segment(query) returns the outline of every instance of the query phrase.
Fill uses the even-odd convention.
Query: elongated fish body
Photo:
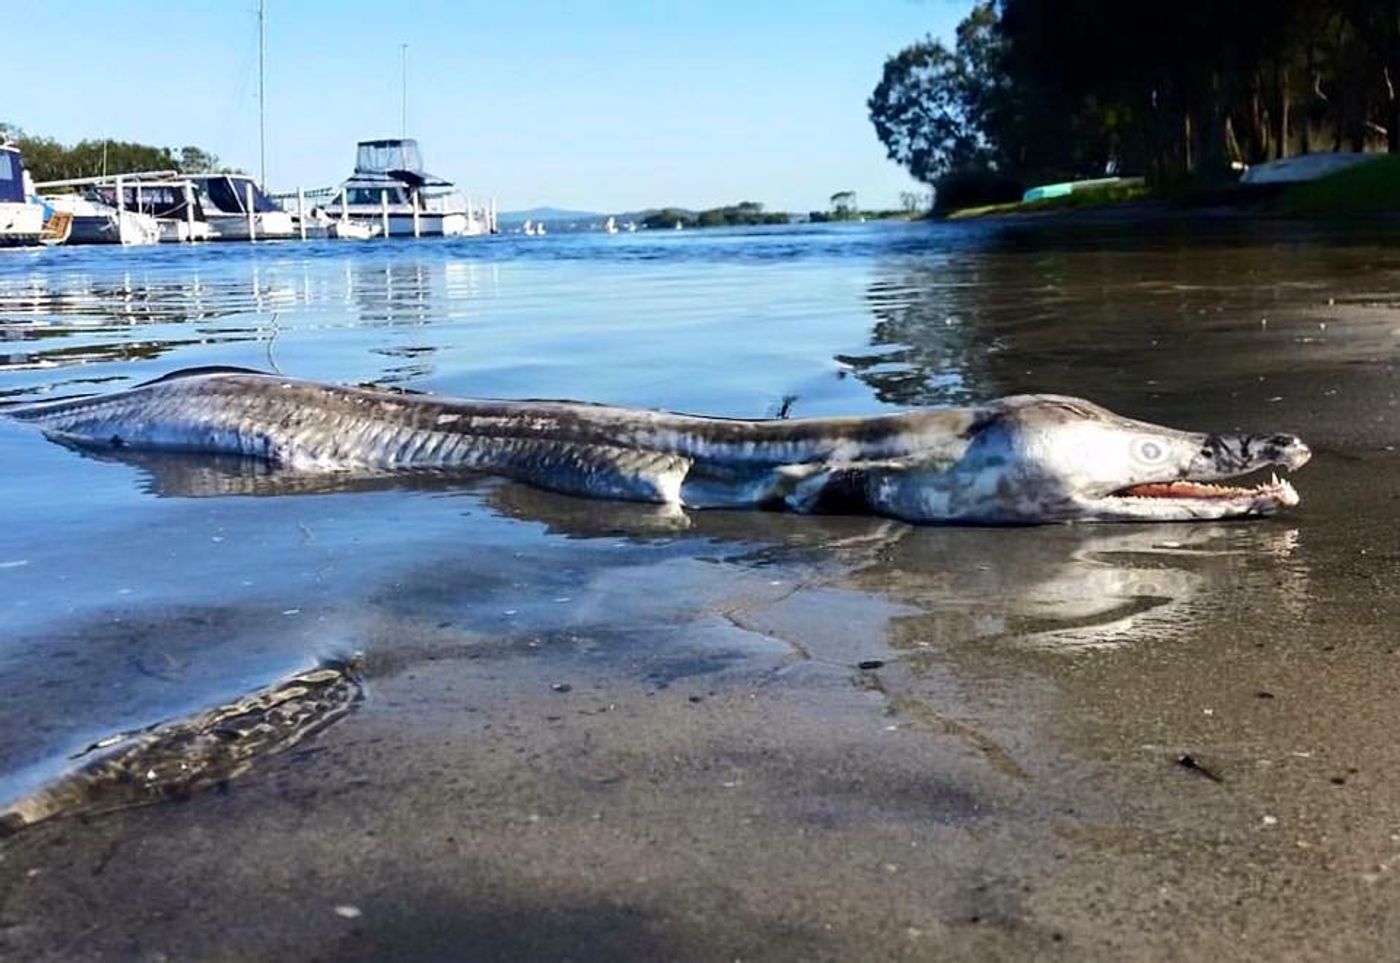
[[[251,372],[194,369],[110,395],[21,409],[12,415],[35,424],[53,439],[86,446],[238,454],[301,470],[471,470],[502,475],[570,494],[665,503],[740,505],[793,488],[798,481],[835,464],[908,455],[920,449],[930,422],[946,433],[970,422],[970,415],[952,410],[881,417],[788,421],[752,421],[708,418],[563,401],[449,400],[314,383]],[[948,444],[948,458],[955,459],[963,444]],[[690,499],[682,499],[685,482],[690,481]]]
[[[1238,441],[1258,436],[1197,436],[1125,419],[1085,402],[1053,396],[1020,396],[969,408],[929,409],[864,418],[773,420],[723,419],[564,401],[455,400],[330,385],[235,369],[190,369],[113,394],[25,407],[8,412],[58,441],[86,447],[218,453],[261,459],[295,471],[484,471],[574,495],[664,503],[682,507],[753,507],[874,512],[915,521],[1032,522],[1115,516],[1085,508],[1078,478],[1106,476],[1107,490],[1237,474],[1264,464],[1301,465],[1307,449],[1290,436],[1273,436],[1274,447]],[[1163,456],[1188,450],[1194,471],[1134,473],[1117,448],[1149,437]],[[1097,464],[1082,472],[1045,455],[1046,445],[1083,446],[1087,438]],[[1204,456],[1212,439],[1221,439],[1214,462]],[[1234,514],[1268,513],[1262,501],[1253,510]],[[1153,501],[1183,501],[1158,494]]]

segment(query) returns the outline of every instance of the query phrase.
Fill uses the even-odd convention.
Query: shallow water
[[[534,648],[549,673],[625,679],[660,690],[678,681],[789,677],[803,665],[849,670],[879,662],[886,710],[976,749],[1001,778],[1050,780],[1060,766],[1099,766],[1151,729],[1165,742],[1200,719],[1161,732],[1163,718],[1231,676],[1245,689],[1288,687],[1315,637],[1346,637],[1353,660],[1313,683],[1344,698],[1349,682],[1389,664],[1388,583],[1396,568],[1400,251],[1387,237],[1249,223],[1142,233],[1114,226],[895,225],[396,242],[56,250],[0,256],[0,400],[21,403],[120,388],[185,366],[223,364],[450,395],[569,398],[733,416],[854,414],[1040,390],[1082,395],[1130,415],[1201,429],[1298,430],[1319,454],[1296,480],[1305,504],[1282,518],[1249,524],[920,530],[877,519],[702,513],[677,521],[645,506],[578,501],[495,480],[337,482],[334,489],[294,490],[196,458],[97,459],[58,447],[17,425],[0,423],[0,799],[34,788],[94,740],[223,702],[327,656],[364,651],[382,666],[415,665],[485,638]],[[536,686],[538,673],[504,673],[494,687]],[[806,707],[820,725],[826,681],[806,693]],[[724,631],[657,634],[710,619]]]

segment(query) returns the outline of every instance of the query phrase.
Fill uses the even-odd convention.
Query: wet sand
[[[175,803],[43,823],[0,841],[0,958],[33,960],[144,959],[1383,959],[1400,941],[1400,751],[1393,734],[1400,665],[1400,423],[1391,307],[1317,303],[1269,313],[1277,349],[1228,352],[1229,331],[1186,366],[1180,344],[1116,370],[1110,342],[1087,373],[1070,331],[1036,351],[1039,383],[1080,392],[1144,417],[1202,427],[1298,430],[1318,454],[1295,478],[1305,503],[1279,519],[1239,524],[923,530],[876,520],[712,512],[680,528],[637,507],[587,503],[495,484],[478,493],[493,516],[547,533],[533,542],[387,557],[355,592],[306,602],[303,634],[365,653],[364,701],[340,721],[219,789]],[[116,624],[99,608],[33,631],[35,644],[81,648],[86,680],[138,658],[134,687],[184,686],[206,638],[250,658],[249,684],[294,667],[303,649],[276,645],[282,613],[209,597]],[[84,686],[29,665],[28,699],[0,704],[6,770],[51,757],[51,737],[24,729],[26,717],[98,711]],[[321,544],[355,524],[343,494],[284,499],[315,508]],[[101,710],[104,724],[121,722],[123,688]]]
[[[569,618],[553,629],[502,634],[457,627],[477,573],[469,556],[440,567],[430,584],[405,578],[363,612],[367,701],[351,716],[216,793],[113,815],[40,824],[0,845],[0,950],[13,959],[324,959],[1381,958],[1400,938],[1395,902],[1400,871],[1400,754],[1392,734],[1397,663],[1394,526],[1400,497],[1394,427],[1356,437],[1369,412],[1339,401],[1307,411],[1298,427],[1323,450],[1299,478],[1308,503],[1297,515],[1252,525],[926,531],[864,520],[703,517],[686,539],[714,541],[719,557],[619,558],[569,587]],[[728,539],[789,536],[804,525],[817,545],[734,557]],[[519,569],[569,571],[568,542]],[[145,625],[145,637],[189,635],[185,620]],[[1075,558],[1118,586],[1086,587]]]

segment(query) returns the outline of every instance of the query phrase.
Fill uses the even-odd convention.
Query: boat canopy
[[[206,220],[198,194],[192,190],[187,195],[185,183],[140,184],[125,184],[122,189],[123,205],[126,209],[165,219],[184,219],[188,217],[198,221]],[[110,184],[96,188],[95,195],[101,202],[113,207],[117,206],[116,188]],[[190,202],[187,209],[186,196]]]
[[[253,211],[257,213],[276,212],[282,210],[258,188],[251,178],[244,176],[214,175],[205,175],[191,178],[199,187],[213,208],[219,213],[236,214],[247,214],[246,195],[251,186]]]
[[[13,148],[0,146],[0,202],[19,203],[25,202],[25,193],[22,161],[19,152]]]
[[[416,140],[396,138],[358,142],[353,181],[369,181],[398,182],[414,187],[451,187],[453,183],[423,170],[421,153]]]

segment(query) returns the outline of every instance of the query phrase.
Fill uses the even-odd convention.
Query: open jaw
[[[1301,499],[1291,482],[1279,478],[1275,472],[1264,482],[1248,487],[1184,480],[1138,484],[1117,490],[1102,500],[1109,513],[1132,517],[1223,518],[1273,514],[1281,509],[1296,506]]]

